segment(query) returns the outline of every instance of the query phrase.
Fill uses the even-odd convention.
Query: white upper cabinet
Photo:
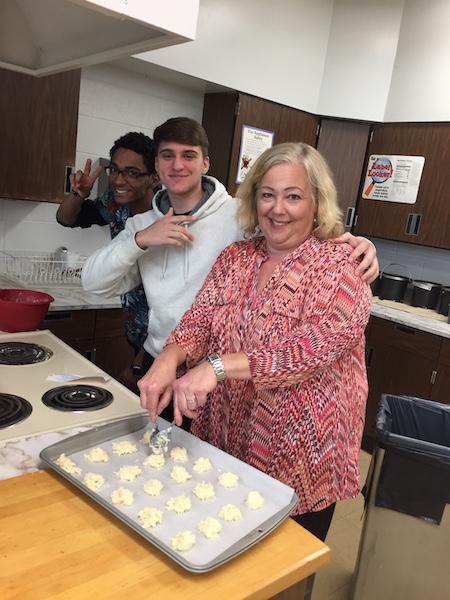
[[[25,74],[40,76],[112,60],[138,53],[177,44],[195,39],[199,6],[199,0],[172,0],[168,2],[156,0],[1,0],[0,5],[0,67],[21,72]]]

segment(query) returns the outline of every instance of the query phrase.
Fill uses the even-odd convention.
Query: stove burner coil
[[[42,402],[47,406],[56,410],[68,412],[76,412],[93,411],[101,409],[112,403],[113,399],[113,395],[107,390],[95,386],[85,385],[67,385],[49,389],[42,397]]]
[[[5,365],[28,365],[42,362],[49,359],[54,353],[49,349],[39,345],[25,342],[12,342],[4,342],[0,343],[0,364]]]
[[[11,394],[1,393],[0,396],[0,429],[5,428],[24,420],[29,417],[32,412],[32,405],[25,399]]]

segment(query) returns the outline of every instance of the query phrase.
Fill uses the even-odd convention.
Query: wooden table
[[[209,573],[195,574],[186,571],[92,500],[53,472],[42,471],[0,481],[0,591],[2,600],[84,600],[115,600],[165,599],[202,600],[266,599],[281,593],[280,598],[292,597],[293,589],[281,592],[300,582],[329,561],[330,551],[328,547],[290,519],[282,523],[273,533],[240,556]],[[300,586],[296,588],[295,597],[300,597]]]

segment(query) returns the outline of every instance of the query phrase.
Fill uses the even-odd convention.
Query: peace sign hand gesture
[[[95,182],[103,170],[102,166],[98,165],[91,174],[92,160],[87,158],[85,166],[83,171],[79,170],[70,176],[72,191],[81,197],[86,199],[89,195]]]

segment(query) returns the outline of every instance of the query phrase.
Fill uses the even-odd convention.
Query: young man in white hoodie
[[[192,303],[206,276],[217,257],[226,246],[243,237],[235,219],[237,200],[230,196],[222,184],[214,178],[206,175],[209,168],[208,139],[204,128],[196,121],[183,117],[170,119],[155,129],[153,138],[156,146],[156,169],[164,188],[153,197],[153,210],[135,216],[127,220],[125,229],[106,246],[98,250],[88,260],[82,272],[82,283],[86,290],[107,296],[122,294],[142,282],[149,306],[148,336],[144,344],[145,354],[143,366],[144,372],[150,367],[154,359],[161,351],[168,336]],[[355,248],[354,257],[365,255],[359,267],[361,275],[369,281],[376,277],[378,268],[374,247],[368,240],[344,233],[344,240]]]

